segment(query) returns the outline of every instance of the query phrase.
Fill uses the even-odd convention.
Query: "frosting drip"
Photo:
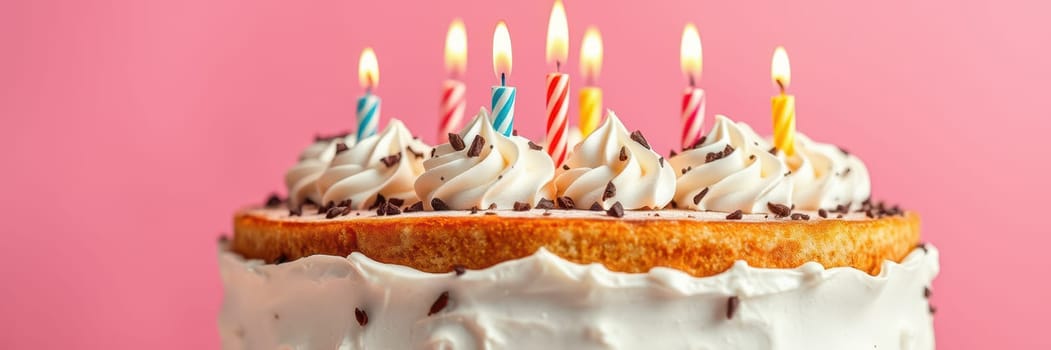
[[[337,144],[343,144],[349,147],[355,144],[355,137],[351,134],[318,139],[300,154],[298,163],[286,172],[285,180],[288,193],[289,205],[294,208],[300,206],[309,200],[315,203],[321,203],[322,196],[317,187],[316,183],[336,154]]]
[[[796,138],[795,153],[791,158],[780,151],[778,155],[793,169],[793,182],[794,188],[793,201],[802,210],[834,209],[841,205],[856,209],[861,207],[862,203],[871,196],[871,187],[869,174],[865,165],[858,157],[847,153],[836,146],[813,141],[804,135],[797,132]]]
[[[604,209],[609,208],[615,203],[620,202],[624,209],[662,208],[670,202],[675,192],[675,176],[673,168],[646,144],[639,134],[632,135],[611,110],[602,125],[576,146],[565,164],[570,168],[562,173],[555,179],[559,197],[570,197],[577,208],[588,209],[595,203],[599,203]]]
[[[768,152],[766,143],[745,124],[737,123],[722,115],[717,115],[713,126],[701,144],[671,158],[670,162],[679,174],[675,198],[678,208],[727,212],[739,210],[745,213],[770,213],[769,203],[792,206],[792,183],[788,176],[789,168],[783,161]]]
[[[413,186],[417,176],[423,172],[423,159],[432,148],[414,137],[400,120],[392,119],[383,132],[366,138],[353,147],[336,155],[329,166],[317,181],[318,190],[323,194],[321,204],[338,203],[350,200],[350,206],[356,209],[363,209],[374,203],[378,195],[382,195],[386,198],[398,198],[410,203],[418,201]]]
[[[436,146],[434,156],[423,163],[425,170],[415,182],[415,192],[423,202],[426,209],[432,210],[436,198],[449,209],[466,210],[473,208],[486,209],[493,205],[500,209],[513,209],[516,203],[525,203],[533,207],[542,199],[551,199],[554,193],[551,179],[554,174],[554,166],[550,157],[538,146],[519,136],[505,136],[493,130],[489,116],[484,107],[474,119],[459,134],[462,143],[455,147],[451,142]]]
[[[346,257],[317,255],[278,265],[264,265],[257,261],[246,261],[231,252],[220,252],[219,263],[225,293],[218,323],[224,349],[720,349],[934,349],[933,318],[924,292],[939,271],[938,251],[930,245],[909,254],[901,263],[886,261],[877,277],[852,268],[826,268],[812,261],[794,269],[768,269],[751,267],[742,261],[720,275],[698,278],[673,269],[656,268],[647,273],[634,274],[611,272],[599,264],[579,265],[542,250],[524,258],[457,275],[453,273],[430,274],[406,267],[377,262],[358,252]],[[358,322],[358,315],[367,316],[367,322]],[[445,304],[438,302],[446,292]]]

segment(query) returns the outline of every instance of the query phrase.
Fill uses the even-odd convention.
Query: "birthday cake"
[[[379,129],[379,99],[370,92],[378,81],[377,58],[369,48],[362,56],[361,82],[368,92],[358,103],[356,133],[316,137],[285,175],[287,196],[272,195],[266,202],[236,211],[233,236],[220,238],[218,256],[224,295],[218,322],[223,349],[933,349],[935,345],[930,285],[939,271],[938,250],[921,242],[919,214],[873,200],[868,169],[858,156],[795,132],[794,98],[784,92],[788,84],[787,54],[777,49],[772,72],[781,94],[773,98],[774,137],[762,138],[748,125],[718,114],[703,134],[704,92],[694,86],[700,71],[700,43],[694,26],[687,26],[683,42],[683,70],[692,78],[683,98],[681,150],[667,154],[657,153],[641,131],[627,127],[611,110],[601,119],[601,91],[591,86],[582,91],[581,129],[569,128],[566,118],[567,74],[548,74],[548,128],[545,140],[537,144],[514,131],[514,88],[503,84],[510,67],[509,33],[502,22],[494,35],[494,67],[502,84],[492,89],[492,115],[484,108],[461,129],[464,84],[447,80],[442,99],[441,144],[431,147],[413,134],[405,123],[393,118]],[[566,21],[557,1],[551,23]],[[591,42],[590,58],[600,57],[601,45]],[[461,22],[455,22],[449,37],[464,33]],[[553,32],[566,36],[563,22]]]

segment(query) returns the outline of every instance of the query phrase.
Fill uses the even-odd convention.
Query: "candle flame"
[[[702,68],[702,47],[698,31],[694,24],[688,23],[684,28],[681,41],[681,65],[682,71],[690,80],[692,84],[700,79]]]
[[[550,16],[548,26],[546,46],[546,58],[549,63],[553,63],[560,64],[566,62],[568,55],[568,29],[567,18],[564,7],[561,0],[556,0],[553,6]]]
[[[450,24],[445,43],[445,63],[447,71],[453,74],[458,75],[463,74],[465,70],[467,58],[467,42],[465,26],[462,20],[456,19]]]
[[[377,87],[379,80],[379,74],[378,61],[375,52],[371,47],[367,47],[362,52],[359,62],[359,81],[362,87],[367,89],[371,89]]]
[[[599,31],[596,27],[590,27],[586,30],[581,47],[581,56],[580,60],[582,75],[588,80],[593,80],[597,78],[601,69],[603,56],[603,45],[601,35]]]
[[[772,79],[779,87],[783,91],[788,88],[791,78],[791,73],[789,59],[788,55],[784,47],[778,46],[775,50],[773,54],[771,70]]]
[[[512,50],[509,31],[505,21],[500,21],[496,27],[493,38],[493,56],[494,72],[498,78],[505,78],[501,75],[510,75],[512,66]]]

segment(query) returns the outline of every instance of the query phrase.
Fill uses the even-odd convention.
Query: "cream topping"
[[[868,169],[858,157],[847,153],[836,146],[813,141],[801,133],[796,133],[795,155],[787,156],[782,152],[777,153],[793,170],[793,202],[801,209],[813,210],[824,209],[834,209],[841,205],[856,209],[871,196],[871,187]]]
[[[675,192],[675,175],[671,166],[658,154],[652,150],[643,138],[641,142],[629,132],[613,112],[609,111],[603,124],[577,145],[565,163],[568,168],[556,177],[556,186],[559,197],[570,197],[577,208],[588,209],[596,202],[607,209],[619,201],[624,209],[661,208],[670,202]]]
[[[615,273],[598,264],[583,265],[569,262],[542,249],[530,256],[478,270],[468,270],[460,277],[453,273],[426,273],[404,266],[380,263],[356,252],[347,257],[317,255],[278,265],[266,265],[223,250],[218,257],[224,294],[218,325],[224,349],[725,349],[935,349],[933,319],[925,292],[939,271],[938,250],[929,245],[911,252],[901,263],[885,261],[877,277],[850,267],[826,268],[812,261],[793,269],[755,268],[742,261],[719,275],[698,278],[674,269],[655,268],[647,273]],[[448,297],[442,306],[438,301],[445,292]],[[737,298],[736,307],[731,308],[731,298]]]
[[[428,210],[433,209],[432,202],[437,198],[451,209],[467,210],[475,207],[485,209],[493,205],[500,209],[512,209],[517,201],[534,206],[542,199],[551,199],[554,193],[551,179],[555,173],[552,160],[542,149],[523,137],[515,136],[508,137],[494,131],[487,112],[483,107],[475,118],[459,134],[464,147],[458,150],[450,142],[435,147],[434,157],[424,162],[425,172],[415,181],[415,191]],[[471,153],[475,142],[481,143],[480,148]]]
[[[417,176],[423,172],[423,161],[432,148],[414,137],[408,129],[400,120],[392,119],[383,132],[363,139],[358,144],[335,156],[330,165],[323,173],[317,181],[318,190],[323,194],[321,204],[342,202],[349,199],[353,208],[357,209],[368,208],[380,194],[388,199],[397,198],[409,203],[418,201],[413,186]]]
[[[671,158],[670,162],[679,176],[677,182],[675,200],[679,208],[728,212],[739,210],[745,213],[770,213],[769,203],[792,206],[792,182],[788,175],[790,169],[783,161],[768,152],[765,142],[745,123],[737,123],[722,115],[716,115],[714,124],[701,145],[683,152]]]
[[[315,184],[335,156],[338,143],[349,147],[355,145],[355,136],[350,134],[333,137],[315,139],[314,143],[308,147],[300,154],[298,163],[286,172],[285,180],[288,191],[289,205],[294,208],[299,206],[309,200],[315,203],[321,203],[322,195]]]

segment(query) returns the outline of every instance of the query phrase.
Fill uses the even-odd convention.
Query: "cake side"
[[[900,262],[920,240],[920,218],[915,212],[871,218],[862,213],[851,213],[842,218],[823,219],[813,212],[810,220],[777,219],[765,214],[744,215],[738,220],[727,220],[724,213],[671,210],[625,212],[623,217],[613,218],[603,212],[571,210],[413,212],[394,216],[379,216],[374,212],[357,211],[329,219],[324,215],[289,217],[287,210],[256,208],[239,211],[235,218],[231,250],[245,257],[273,262],[285,262],[316,254],[344,257],[358,251],[377,261],[406,266],[425,272],[449,272],[456,266],[479,269],[531,255],[541,248],[574,263],[601,263],[611,270],[621,272],[645,272],[657,267],[675,268],[694,276],[711,276],[727,270],[740,259],[752,266],[767,268],[795,268],[812,261],[827,267],[853,267],[872,275],[878,274],[884,261]]]
[[[373,260],[358,252],[345,257],[317,255],[279,265],[263,264],[224,250],[218,255],[225,295],[218,323],[224,349],[685,349],[934,349],[933,310],[929,303],[930,283],[939,272],[938,251],[931,245],[917,247],[900,263],[885,261],[876,277],[852,268],[825,268],[813,261],[793,269],[765,269],[738,262],[728,270],[714,276],[694,277],[673,269],[657,268],[647,273],[630,274],[613,272],[598,264],[578,265],[543,250],[529,256],[482,269],[433,274]]]

